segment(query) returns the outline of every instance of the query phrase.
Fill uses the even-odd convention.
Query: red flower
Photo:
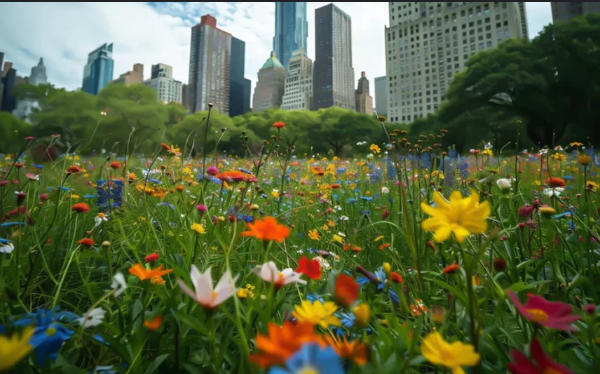
[[[445,274],[453,274],[461,267],[457,264],[453,264],[444,268],[442,271]]]
[[[391,213],[387,210],[385,210],[382,214],[381,218],[383,219],[381,220],[385,220],[389,215]]]
[[[72,210],[79,213],[85,213],[89,212],[90,208],[89,208],[88,204],[84,203],[77,203],[72,206]]]
[[[150,263],[154,262],[158,260],[160,256],[156,253],[151,253],[153,254],[150,254],[145,257],[145,261],[146,263]]]
[[[523,207],[519,208],[518,213],[519,217],[529,218],[529,217],[534,209],[536,209],[532,206],[527,205],[525,206],[521,206]]]
[[[551,177],[546,180],[545,183],[551,187],[555,187],[553,188],[560,187],[564,187],[566,186],[566,182],[561,178],[555,177]]]
[[[77,174],[83,171],[82,170],[79,166],[73,165],[71,166],[70,166],[66,169],[66,173],[71,174]]]
[[[17,168],[22,168],[24,165],[24,163],[18,162],[13,165]]]
[[[24,206],[19,207],[21,208],[17,208],[6,213],[6,215],[10,217],[19,214],[25,214],[26,210],[26,207]]]
[[[572,306],[561,302],[551,302],[546,300],[542,297],[537,295],[530,295],[525,305],[522,305],[514,292],[508,290],[507,292],[521,315],[532,322],[555,330],[572,331],[576,331],[576,327],[572,323],[582,318],[572,314]]]
[[[384,243],[379,246],[379,250],[383,250],[389,247],[390,247],[391,244],[389,243]]]
[[[549,356],[545,353],[537,339],[534,337],[531,342],[530,347],[531,354],[533,361],[529,360],[523,353],[514,349],[510,352],[514,362],[508,364],[509,371],[514,374],[535,374],[539,373],[566,374],[574,374],[574,372],[562,365],[551,360]]]
[[[299,266],[296,270],[297,273],[301,273],[307,276],[311,279],[316,280],[321,278],[321,269],[319,261],[315,259],[309,260],[305,255],[299,260]]]
[[[119,170],[121,167],[121,163],[117,161],[114,161],[109,164],[109,167],[115,170]]]
[[[403,282],[403,278],[402,277],[399,273],[395,272],[391,272],[390,275],[390,280],[393,282],[401,284]]]
[[[89,248],[90,247],[91,247],[95,244],[93,239],[91,238],[85,238],[78,241],[78,244],[80,244]]]
[[[505,260],[499,257],[500,258],[496,258],[493,262],[494,269],[499,272],[500,272],[504,271],[507,267],[507,264]]]
[[[337,278],[335,284],[335,296],[338,303],[339,304],[347,308],[358,298],[359,290],[359,286],[357,282],[351,277],[344,274],[340,274]]]
[[[342,186],[339,184],[335,183],[333,184],[332,184],[329,186],[333,189],[338,189]]]
[[[273,127],[280,129],[284,127],[285,125],[285,123],[283,122],[275,122],[273,125]]]

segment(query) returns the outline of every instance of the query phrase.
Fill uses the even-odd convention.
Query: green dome
[[[275,67],[283,69],[285,69],[283,65],[280,62],[275,56],[273,52],[271,52],[271,54],[270,58],[266,60],[261,69],[261,70],[271,68],[275,68]]]

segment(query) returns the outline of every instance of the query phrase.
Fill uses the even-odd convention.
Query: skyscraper
[[[527,19],[527,15],[525,2],[518,2],[521,19],[522,37],[526,39],[529,39],[528,26]]]
[[[377,115],[387,116],[387,105],[388,107],[387,93],[388,89],[387,84],[387,76],[377,77],[374,79],[375,85],[375,103],[376,111]]]
[[[3,79],[4,75],[4,53],[2,52],[0,52],[0,111],[2,108],[3,97],[4,87]]]
[[[262,66],[258,73],[258,78],[254,92],[253,98],[252,111],[259,111],[272,108],[281,108],[282,100],[284,94],[284,90],[286,75],[286,71],[284,67],[275,56],[272,51],[270,57]]]
[[[355,110],[354,73],[352,61],[351,17],[333,4],[330,4],[315,10],[315,48],[316,52],[313,75],[313,110],[335,106]]]
[[[556,23],[567,21],[577,16],[600,11],[600,2],[552,2],[551,5],[552,12],[553,22]]]
[[[229,101],[229,116],[232,117],[243,114],[247,111],[243,110],[249,107],[250,93],[245,91],[244,87],[245,57],[245,42],[234,37],[231,37],[231,51],[230,78]]]
[[[88,61],[84,69],[82,91],[95,95],[96,95],[112,80],[113,76],[114,62],[112,57],[113,49],[113,44],[105,44],[88,54]]]
[[[307,49],[308,26],[307,19],[307,9],[306,2],[276,2],[275,19],[275,35],[273,39],[273,49],[277,58],[287,69],[289,61],[293,52],[300,48],[306,51]]]
[[[243,99],[243,113],[247,113],[247,112],[251,111],[250,103],[251,99],[251,80],[247,79],[243,79],[243,90],[244,94]]]
[[[232,35],[216,27],[217,23],[215,18],[209,15],[203,15],[199,25],[192,27],[191,34],[191,42],[189,76],[188,84],[189,88],[189,112],[193,113],[200,110],[207,110],[209,103],[213,104],[214,108],[222,113],[229,114],[229,95],[231,74],[230,70]]]
[[[158,100],[164,103],[172,103],[170,102],[182,103],[182,83],[172,78],[172,73],[173,69],[171,66],[160,63],[152,66],[151,71],[151,79],[143,83],[157,91]]]
[[[371,96],[370,97],[369,82],[366,76],[366,72],[363,71],[358,81],[357,90],[355,91],[356,107],[356,111],[360,113],[373,114],[373,100]]]
[[[282,105],[282,109],[295,110],[293,109],[304,110],[310,110],[312,103],[313,73],[313,65],[312,60],[307,57],[303,49],[299,49],[294,51],[289,62]]]
[[[40,58],[40,59],[37,66],[32,67],[31,72],[31,74],[29,78],[29,84],[36,85],[43,84],[47,84],[47,79],[46,70],[44,65],[43,58]]]
[[[468,59],[477,52],[496,47],[500,42],[512,38],[524,38],[521,9],[518,2],[497,2],[493,3],[465,2],[389,2],[389,27],[385,30],[386,46],[386,69],[388,81],[388,106],[387,115],[389,122],[410,122],[434,112],[445,98],[447,89],[454,75],[464,70]]]
[[[132,84],[140,84],[144,83],[143,76],[144,65],[142,64],[138,63],[133,65],[133,70],[120,75],[120,77],[111,82],[116,83],[124,84],[128,86]]]

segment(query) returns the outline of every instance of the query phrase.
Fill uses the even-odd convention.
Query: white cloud
[[[246,42],[246,78],[251,79],[254,89],[258,70],[269,56],[274,32],[274,3],[190,3],[160,3],[152,5],[137,3],[0,3],[0,12],[3,16],[0,26],[0,50],[5,52],[5,60],[14,62],[19,75],[29,75],[31,67],[35,65],[40,57],[44,57],[49,80],[59,86],[74,89],[81,86],[83,70],[89,52],[106,42],[114,42],[115,78],[132,68],[133,63],[144,63],[146,78],[150,73],[150,65],[161,62],[173,66],[175,78],[184,82],[188,81],[190,27],[198,23],[201,15],[209,13],[217,18],[217,26]],[[374,78],[385,74],[385,43],[384,30],[389,21],[387,2],[355,3],[334,2],[338,6],[352,17],[353,59],[356,80],[364,70],[371,82],[371,95],[374,94]],[[551,19],[549,3],[527,3],[530,35],[535,36]],[[329,3],[323,2],[309,3],[307,12],[309,25],[308,54],[314,61],[315,9]]]

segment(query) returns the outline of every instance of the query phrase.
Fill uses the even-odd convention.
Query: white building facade
[[[312,71],[313,63],[311,59],[306,56],[304,50],[300,49],[293,52],[289,61],[282,106],[282,109],[291,110],[311,110],[312,97],[313,77]]]
[[[172,67],[165,64],[152,65],[151,79],[143,83],[157,91],[158,100],[164,103],[169,103],[174,102],[182,104],[182,82],[176,80],[172,78]]]
[[[448,86],[456,74],[466,69],[467,60],[476,53],[495,47],[503,41],[512,38],[523,38],[524,22],[522,8],[518,2],[389,2],[389,27],[385,29],[386,47],[387,96],[388,102],[387,113],[388,121],[398,123],[411,122],[435,112],[445,98]]]

